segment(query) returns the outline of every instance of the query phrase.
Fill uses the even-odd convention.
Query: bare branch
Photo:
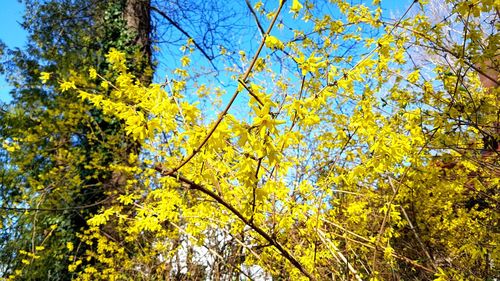
[[[191,35],[176,22],[171,18],[164,12],[153,6],[152,5],[151,10],[156,12],[157,13],[165,19],[184,35],[193,42],[194,45],[203,55],[210,63],[217,72],[217,68],[213,62],[213,57],[208,54],[194,39]]]
[[[247,6],[252,15],[253,16],[259,30],[262,36],[264,36],[265,33],[263,28],[262,25],[261,25],[256,13],[252,7],[249,1],[250,0],[245,0]]]

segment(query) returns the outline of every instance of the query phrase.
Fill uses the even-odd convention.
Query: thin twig
[[[215,123],[202,141],[197,148],[195,148],[191,154],[183,161],[176,167],[170,170],[170,173],[175,173],[186,164],[195,156],[200,152],[201,148],[206,144],[217,128],[222,121],[224,117],[227,113],[238,96],[241,90],[236,89],[233,95],[223,111],[220,113],[218,118]],[[274,17],[267,30],[263,39],[262,39],[258,49],[253,58],[248,68],[241,79],[244,83],[248,78],[265,44],[265,39],[270,33],[286,1],[282,1]]]
[[[178,30],[189,39],[193,42],[194,45],[203,55],[210,63],[215,70],[218,71],[216,66],[214,65],[213,61],[213,57],[208,54],[194,39],[189,33],[185,30],[175,21],[171,18],[164,12],[157,8],[158,7],[151,6],[151,10],[156,12],[161,16],[164,18]]]
[[[253,16],[259,30],[263,38],[265,33],[263,28],[258,19],[258,17],[251,4],[249,1],[250,0],[245,0],[246,4],[252,15]]]
[[[433,259],[420,238],[420,237],[416,231],[416,230],[411,221],[404,208],[401,205],[399,206],[413,233],[421,247],[424,252],[429,260],[432,266],[436,271],[437,269],[437,267],[433,260]],[[391,177],[389,177],[389,183],[394,192],[395,190],[395,188]]]
[[[221,197],[212,191],[205,187],[190,180],[175,172],[169,171],[158,165],[154,169],[159,172],[163,176],[168,176],[176,179],[182,182],[187,185],[190,189],[199,191],[210,197],[225,207],[240,219],[244,224],[248,226],[256,232],[272,245],[294,266],[306,276],[311,280],[317,280],[289,251],[284,248],[284,246],[273,238],[266,232],[252,221],[248,219],[239,211],[232,205],[227,202]]]
[[[238,79],[238,81],[249,93],[252,97],[256,99],[260,106],[264,106],[263,102],[260,99],[248,86],[242,79]]]
[[[62,208],[39,208],[19,207],[10,207],[0,206],[0,209],[3,210],[13,211],[22,212],[27,212],[25,211],[32,212],[30,211],[36,212],[40,211],[55,212],[71,210],[85,209],[97,206],[109,200],[109,198],[107,198],[103,200],[98,202],[86,205]]]
[[[332,255],[334,253],[339,256],[341,260],[345,263],[351,273],[355,276],[356,280],[361,281],[363,280],[360,277],[357,272],[348,261],[346,258],[334,244],[335,243],[328,243],[326,240],[326,235],[322,230],[318,229],[317,230],[318,236],[322,239],[325,244],[330,251],[332,251]],[[333,251],[329,248],[332,247]]]

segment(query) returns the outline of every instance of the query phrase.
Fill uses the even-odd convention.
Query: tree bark
[[[140,66],[138,70],[137,76],[143,83],[147,84],[151,83],[152,75],[150,74],[152,65],[152,55],[150,35],[151,35],[151,0],[126,0],[123,15],[127,27],[135,36],[135,37],[131,44],[137,46],[140,52],[141,56]]]

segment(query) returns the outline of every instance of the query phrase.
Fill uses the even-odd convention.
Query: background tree
[[[77,241],[77,233],[86,227],[85,217],[95,212],[108,196],[109,190],[123,185],[119,176],[103,169],[113,163],[127,162],[130,151],[137,151],[138,145],[123,138],[122,126],[119,121],[104,117],[98,110],[93,110],[67,91],[71,86],[59,88],[58,81],[77,79],[96,69],[104,69],[105,63],[104,55],[113,47],[136,57],[130,66],[146,85],[151,81],[152,70],[149,14],[145,14],[141,5],[130,1],[25,1],[26,13],[23,25],[30,35],[26,51],[14,50],[10,52],[9,70],[11,83],[16,87],[12,93],[15,101],[2,115],[2,133],[4,141],[22,141],[22,145],[13,149],[3,170],[12,175],[13,181],[2,181],[3,189],[8,190],[1,200],[7,215],[4,222],[7,227],[3,229],[6,238],[2,246],[3,274],[19,273],[26,279],[48,279],[52,280],[69,279],[68,265],[71,261],[67,246],[75,245],[78,253],[85,253],[86,247]],[[92,81],[86,79],[86,86],[93,87]],[[43,85],[40,80],[41,75],[47,81]],[[30,274],[21,274],[22,269]]]
[[[87,226],[86,219],[118,194],[126,191],[125,185],[130,178],[125,170],[110,171],[107,167],[130,162],[129,158],[139,154],[140,146],[137,142],[126,137],[121,120],[102,115],[102,111],[91,108],[71,92],[71,82],[60,88],[58,82],[78,79],[88,89],[98,88],[109,93],[110,89],[103,83],[97,83],[94,77],[87,78],[88,73],[100,73],[101,78],[112,79],[112,73],[107,70],[106,54],[114,48],[127,54],[129,72],[147,86],[153,79],[154,70],[152,43],[160,44],[158,34],[164,33],[161,44],[166,45],[190,39],[197,47],[196,51],[201,53],[215,68],[213,50],[220,49],[221,27],[214,27],[215,24],[223,24],[226,31],[230,29],[225,22],[229,18],[213,20],[204,17],[192,18],[199,13],[217,13],[220,6],[202,5],[201,1],[187,3],[179,2],[172,6],[159,2],[153,7],[149,1],[90,1],[25,1],[26,13],[23,25],[30,35],[26,50],[10,50],[6,56],[8,60],[4,65],[15,88],[12,93],[15,100],[2,111],[2,138],[4,142],[5,158],[2,202],[5,218],[3,232],[5,239],[2,248],[2,274],[21,274],[22,269],[31,273],[24,278],[57,279],[67,279],[72,274],[67,271],[71,249],[75,249],[72,255],[85,253],[87,247],[75,236]],[[112,237],[115,233],[111,223],[100,230]],[[185,26],[188,18],[190,24],[202,21],[210,31],[204,31],[205,27]],[[208,38],[207,33],[211,36],[209,41],[198,44],[198,38]],[[47,262],[55,257],[59,262]],[[150,15],[155,10],[155,19]],[[195,12],[188,9],[200,9]]]

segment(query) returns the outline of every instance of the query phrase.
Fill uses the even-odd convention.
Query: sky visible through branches
[[[16,0],[6,0],[2,2],[2,7],[0,10],[0,17],[1,21],[0,28],[0,41],[6,44],[6,47],[12,49],[17,48],[21,48],[24,46],[27,34],[20,24],[22,21],[22,16],[24,12],[23,4]],[[405,11],[411,1],[407,0],[402,1],[396,0],[390,0],[382,2],[382,7],[386,17],[394,18]],[[159,54],[159,65],[155,81],[161,83],[165,78],[166,69],[169,61],[173,61],[168,57],[172,55],[161,51]],[[5,76],[0,74],[0,102],[4,102],[8,103],[11,99],[10,93],[11,87],[6,80]],[[240,5],[233,4],[234,9],[246,9],[245,2],[241,0]],[[159,46],[162,51],[164,46],[160,42]],[[204,59],[200,53],[200,60]],[[284,13],[283,16],[291,16]],[[239,44],[249,44],[243,42]],[[248,15],[250,20],[251,16],[252,15]],[[207,61],[207,68],[209,65]]]

